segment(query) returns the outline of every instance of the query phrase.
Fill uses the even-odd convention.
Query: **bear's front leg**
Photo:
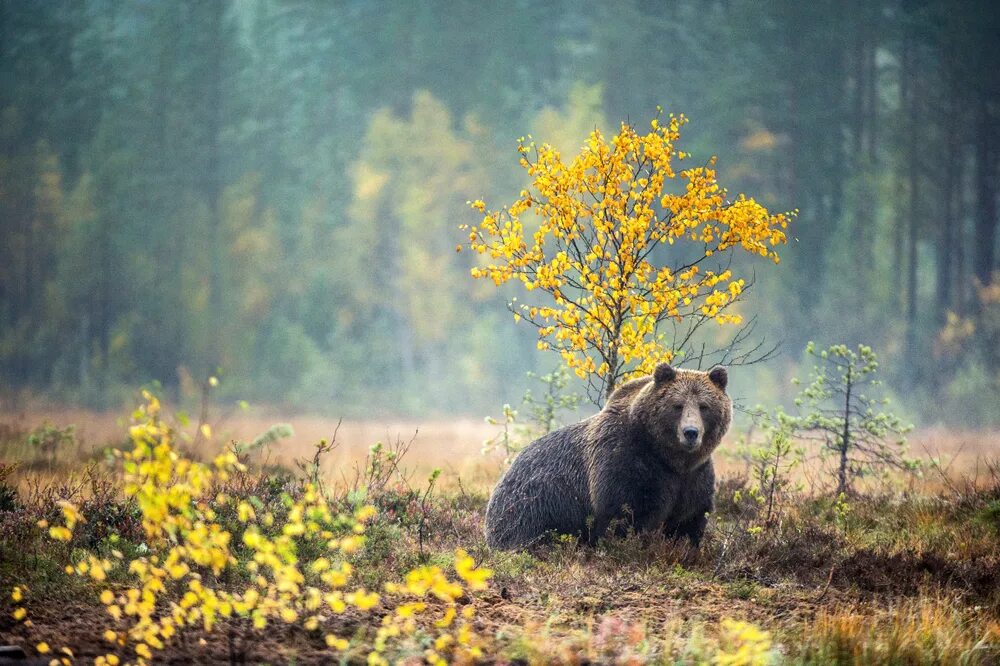
[[[668,537],[678,538],[681,537],[687,537],[694,548],[698,548],[702,539],[708,523],[708,511],[702,511],[686,521],[666,530]]]
[[[670,491],[670,486],[655,487],[651,484],[625,484],[602,488],[603,492],[596,493],[593,499],[595,514],[589,534],[589,543],[593,545],[607,534],[609,525],[613,525],[615,536],[624,537],[631,528],[640,533],[657,531],[676,504],[676,494]]]
[[[677,537],[686,536],[695,548],[699,546],[708,523],[708,515],[714,508],[714,493],[715,481],[713,465],[710,460],[689,478],[684,486],[685,490],[685,506],[677,513],[682,517],[668,531],[668,536]]]
[[[586,536],[589,545],[594,546],[605,536],[610,525],[615,521],[615,534],[622,537],[631,523],[631,507],[623,496],[615,498],[606,498],[595,506],[595,514],[591,522]]]

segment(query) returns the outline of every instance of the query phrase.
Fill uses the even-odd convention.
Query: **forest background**
[[[513,321],[503,304],[514,294],[470,279],[476,256],[454,250],[465,238],[458,225],[477,222],[468,200],[510,201],[527,182],[517,163],[516,138],[530,134],[572,156],[595,127],[614,133],[623,120],[644,128],[658,107],[689,117],[680,147],[700,162],[718,154],[719,181],[777,211],[798,209],[780,264],[742,263],[755,282],[739,312],[757,322],[753,339],[779,345],[775,359],[732,371],[734,397],[748,404],[788,400],[806,341],[871,345],[880,353],[887,381],[911,421],[976,427],[1000,424],[1000,279],[997,275],[997,193],[1000,152],[1000,11],[988,0],[689,1],[420,2],[253,0],[142,2],[63,0],[35,3],[1,0],[0,25],[0,403],[15,409],[36,400],[111,409],[130,403],[135,386],[159,381],[168,398],[193,400],[210,375],[222,377],[217,395],[298,411],[352,417],[484,415],[520,399],[528,371],[548,372],[559,360],[537,351],[535,330]],[[710,331],[705,344],[723,346],[728,332]]]

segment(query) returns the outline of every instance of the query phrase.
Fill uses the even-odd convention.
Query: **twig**
[[[817,603],[823,600],[827,593],[831,585],[834,572],[836,568],[836,561],[831,566],[827,581],[822,590],[820,594],[816,599]]]

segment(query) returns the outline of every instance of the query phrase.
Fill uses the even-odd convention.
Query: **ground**
[[[485,590],[466,593],[457,603],[476,608],[472,626],[483,640],[484,662],[501,663],[994,663],[1000,660],[1000,470],[987,454],[1000,439],[989,433],[950,435],[927,430],[913,437],[915,454],[925,448],[952,465],[929,470],[922,479],[898,479],[836,502],[815,480],[783,498],[776,520],[764,525],[759,504],[749,497],[739,463],[722,458],[718,508],[701,549],[639,535],[606,542],[594,550],[566,540],[526,553],[491,552],[484,545],[481,526],[490,482],[499,469],[498,461],[483,461],[478,448],[489,432],[470,424],[422,428],[398,467],[375,477],[369,498],[379,511],[367,528],[367,546],[353,557],[357,578],[373,591],[424,564],[451,566],[460,547],[494,573]],[[112,477],[98,462],[86,484],[69,481],[68,469],[102,457],[90,450],[125,441],[121,424],[98,432],[99,416],[70,414],[81,427],[71,447],[52,458],[25,449],[27,438],[40,422],[37,417],[8,419],[0,434],[0,460],[26,462],[3,482],[17,490],[17,502],[4,508],[0,496],[0,591],[0,644],[23,644],[30,655],[38,641],[71,647],[79,663],[89,663],[110,648],[101,637],[108,621],[95,582],[66,575],[60,569],[86,546],[103,547],[102,525],[121,536],[118,545],[141,541],[141,531],[115,491],[93,484]],[[274,624],[261,633],[241,619],[219,623],[212,633],[184,631],[154,656],[157,662],[330,663],[333,655],[320,635],[297,624]],[[341,425],[337,460],[322,463],[331,487],[349,487],[372,463],[364,457],[374,438],[406,446],[416,424]],[[69,545],[52,543],[34,524],[39,515],[51,515],[58,497],[91,497],[92,519]],[[350,610],[335,619],[337,633],[351,638],[352,647],[337,658],[349,663],[364,661],[381,617],[393,612],[385,600],[369,612]],[[291,459],[307,455],[311,445],[296,440],[278,454],[256,454],[250,473],[256,480],[282,475],[293,486]],[[390,659],[421,663],[435,630],[420,629],[388,650]],[[306,428],[287,418],[310,437],[332,435],[336,423],[315,420]],[[450,462],[433,492],[425,493],[428,468]],[[18,584],[28,589],[22,603],[6,598]],[[20,606],[26,607],[31,627],[11,615]],[[127,587],[127,577],[110,578],[111,587]],[[263,430],[262,423],[244,424],[248,432]],[[53,414],[46,416],[50,424],[69,423]]]

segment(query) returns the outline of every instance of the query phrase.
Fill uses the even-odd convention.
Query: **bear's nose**
[[[689,445],[693,445],[697,440],[699,434],[699,430],[697,428],[689,426],[684,428],[682,432],[686,440]]]

